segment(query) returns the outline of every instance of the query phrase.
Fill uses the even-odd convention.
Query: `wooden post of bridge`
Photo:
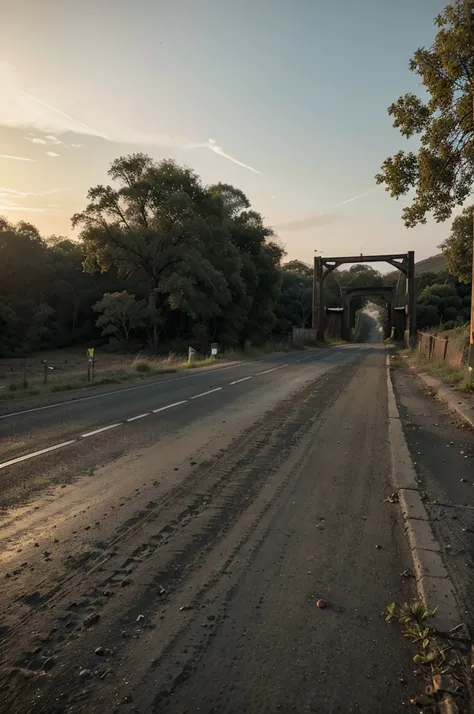
[[[314,259],[313,286],[312,326],[313,330],[317,330],[317,339],[322,342],[324,341],[324,332],[325,322],[323,290],[323,266],[322,257],[316,256]]]

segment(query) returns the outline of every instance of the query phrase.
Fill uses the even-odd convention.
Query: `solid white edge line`
[[[158,408],[154,410],[153,409],[153,413],[157,413],[183,404],[187,402],[189,400],[183,400],[178,402],[167,405],[163,407]]]
[[[75,439],[60,443],[50,447],[15,458],[6,462],[0,463],[0,470],[7,467],[24,461],[44,454],[75,443],[77,439]]]
[[[222,387],[218,387],[199,394],[192,397],[191,398],[192,400],[211,394],[215,392],[223,390],[222,389]]]
[[[284,364],[284,365],[267,370],[257,373],[256,377],[257,376],[267,374],[280,369],[288,366],[288,364]]]
[[[86,438],[103,432],[117,427],[123,424],[123,422],[119,422],[121,423],[117,423],[109,425],[87,433],[81,435],[80,438]]]
[[[133,417],[131,418],[126,419],[126,422],[132,422],[143,418],[151,414],[148,412]]]
[[[253,375],[251,375],[238,380],[232,381],[234,382],[229,383],[229,386],[235,385],[245,381],[249,380],[253,378]]]

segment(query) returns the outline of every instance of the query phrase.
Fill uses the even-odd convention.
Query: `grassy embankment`
[[[67,353],[68,359],[64,359],[65,355],[60,350],[31,357],[27,360],[10,360],[7,365],[3,365],[3,372],[0,376],[0,402],[56,393],[73,391],[91,387],[122,384],[179,372],[190,369],[207,368],[211,369],[225,363],[254,359],[272,353],[293,351],[301,348],[283,343],[270,343],[257,348],[229,351],[214,358],[196,359],[189,363],[183,355],[170,355],[166,358],[158,356],[147,356],[115,355],[99,354],[97,358],[95,379],[90,383],[87,379],[87,364],[83,356],[84,350],[80,350],[81,358],[77,359],[76,354]],[[41,358],[46,356],[47,361],[46,382],[44,384],[44,368]],[[48,365],[53,366],[50,371]]]

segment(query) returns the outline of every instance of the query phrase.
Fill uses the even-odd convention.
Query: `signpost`
[[[88,366],[88,382],[92,381],[91,380],[91,374],[92,376],[92,380],[94,379],[95,375],[95,352],[94,348],[88,348],[87,350]]]
[[[54,368],[53,367],[48,365],[47,360],[42,360],[42,364],[44,365],[44,375],[43,384],[47,384],[48,370],[53,371]]]

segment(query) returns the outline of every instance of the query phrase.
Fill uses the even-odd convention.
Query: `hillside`
[[[415,271],[417,275],[424,272],[440,273],[446,269],[445,260],[443,254],[439,253],[426,259],[416,262],[415,267]]]

